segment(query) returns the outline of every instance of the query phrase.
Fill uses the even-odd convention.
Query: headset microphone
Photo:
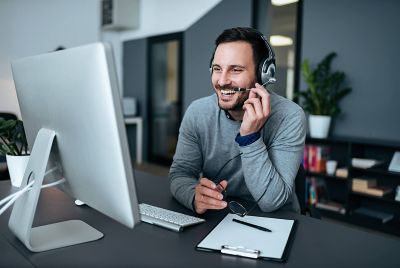
[[[245,92],[250,90],[252,89],[246,88],[235,88],[231,89],[232,91],[237,92]],[[272,77],[271,77],[269,81],[266,81],[270,83],[267,83],[260,85],[262,86],[266,86],[264,85],[275,83],[276,81],[276,79]]]

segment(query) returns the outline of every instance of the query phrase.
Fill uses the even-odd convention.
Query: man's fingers
[[[261,99],[262,103],[262,108],[264,116],[270,115],[269,114],[271,110],[270,105],[270,94],[269,94],[265,97],[264,97]]]
[[[211,206],[219,207],[220,208],[224,208],[226,206],[226,202],[222,200],[219,200],[205,195],[201,195],[201,193],[198,197],[198,202],[201,203]]]
[[[256,115],[256,113],[254,109],[253,105],[249,104],[250,103],[245,103],[243,106],[243,108],[248,115],[252,118],[254,118]]]
[[[256,87],[251,89],[249,96],[249,100],[250,98],[250,96],[254,96],[255,95],[260,97],[261,98],[262,110],[264,116],[267,116],[270,112],[270,95],[266,89],[262,86],[260,84],[256,83]],[[252,94],[251,93],[254,93],[254,95]]]
[[[262,98],[263,98],[269,95],[268,91],[262,86],[260,84],[256,83],[255,87],[250,90],[252,92],[258,96]]]
[[[224,189],[226,189],[228,184],[227,180],[224,180],[219,183]]]
[[[261,89],[262,91],[263,92],[268,93],[268,92],[265,87],[258,83],[256,83],[255,86],[255,88]]]
[[[255,82],[255,87],[258,88],[265,90],[264,86],[260,85],[262,84],[256,83]]]
[[[248,99],[255,98],[257,98],[257,94],[252,90],[250,90]]]
[[[226,208],[227,204],[223,199],[223,195],[220,190],[215,183],[210,180],[206,178],[201,178],[200,183],[196,186],[195,191],[195,196],[194,200],[195,208],[197,213],[204,213],[208,209],[221,209]],[[226,187],[227,183],[226,181],[222,181],[222,187]]]
[[[249,104],[253,105],[255,113],[257,116],[257,118],[262,118],[264,117],[263,112],[263,107],[259,98],[250,98],[245,101],[245,104]]]
[[[199,189],[199,194],[205,197],[214,198],[212,199],[222,200],[223,198],[223,196],[219,191],[213,190],[205,187],[201,187],[203,188]]]
[[[204,177],[200,179],[200,185],[202,185],[209,188],[214,189],[216,188],[216,184],[210,180],[206,178],[204,178]]]
[[[224,206],[215,205],[204,203],[199,203],[197,207],[198,210],[205,210],[203,211],[210,209],[222,209],[226,207],[226,205]]]
[[[228,204],[224,201],[220,200],[204,195],[200,194],[196,194],[195,198],[196,210],[218,209],[222,209],[226,207],[227,205]]]

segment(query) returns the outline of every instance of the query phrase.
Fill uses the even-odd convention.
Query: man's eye
[[[211,69],[215,72],[219,72],[221,69],[218,67],[215,66]]]
[[[234,68],[233,71],[235,73],[243,72],[242,71],[242,69]]]

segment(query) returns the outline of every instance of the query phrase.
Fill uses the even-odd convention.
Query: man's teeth
[[[224,95],[230,95],[235,93],[235,91],[231,90],[221,90],[221,93]]]

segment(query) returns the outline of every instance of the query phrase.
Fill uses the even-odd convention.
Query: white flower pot
[[[16,187],[20,187],[22,182],[23,177],[29,160],[29,155],[19,156],[10,155],[6,155],[7,164],[10,176],[12,186]]]
[[[315,115],[309,115],[309,122],[310,136],[314,138],[325,138],[328,136],[330,124],[331,122],[331,117],[329,116]]]

